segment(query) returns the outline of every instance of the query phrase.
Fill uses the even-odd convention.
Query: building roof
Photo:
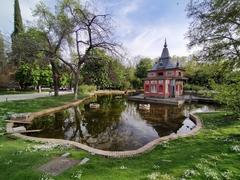
[[[151,71],[156,70],[166,69],[179,68],[179,62],[175,63],[173,63],[169,54],[169,49],[168,51],[166,39],[165,40],[164,47],[162,51],[161,57],[159,59],[154,65]]]

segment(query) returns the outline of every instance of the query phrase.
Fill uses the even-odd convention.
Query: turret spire
[[[165,39],[164,48],[168,47],[167,46],[166,37]]]

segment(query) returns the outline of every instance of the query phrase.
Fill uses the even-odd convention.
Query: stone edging
[[[66,140],[60,139],[42,138],[27,136],[20,133],[12,133],[13,123],[7,123],[7,125],[6,129],[7,133],[11,133],[11,136],[27,140],[44,143],[52,143],[62,145],[70,145],[81,149],[91,153],[103,156],[117,158],[126,157],[130,157],[138,155],[147,152],[151,150],[158,145],[163,142],[165,142],[179,138],[191,136],[195,135],[202,127],[202,125],[201,121],[198,117],[193,114],[190,114],[190,119],[191,119],[196,123],[196,127],[188,133],[182,134],[171,134],[167,136],[161,137],[150,142],[136,150],[120,151],[106,151],[94,148],[91,147],[77,142]],[[51,113],[76,105],[91,97],[92,96],[85,98],[82,100],[78,101],[59,107],[34,113],[32,113],[33,115],[29,118],[33,118]]]

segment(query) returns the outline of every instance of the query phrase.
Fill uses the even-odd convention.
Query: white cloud
[[[182,56],[187,55],[191,52],[188,52],[186,45],[186,40],[184,39],[184,35],[186,31],[186,26],[180,24],[180,25],[175,24],[177,25],[166,24],[162,23],[164,24],[154,25],[148,26],[143,28],[141,32],[131,39],[125,39],[124,43],[127,47],[131,55],[134,56],[139,55],[152,57],[152,58],[160,56],[164,44],[164,40],[166,37],[168,46],[171,55],[175,55]]]

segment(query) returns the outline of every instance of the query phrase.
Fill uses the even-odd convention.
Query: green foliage
[[[127,71],[125,67],[117,60],[108,55],[103,51],[99,50],[94,50],[88,60],[84,65],[81,72],[82,74],[84,83],[87,84],[91,85],[92,84],[96,85],[98,89],[126,89],[130,87],[131,85],[129,81],[127,81],[128,76],[127,75]]]
[[[139,63],[136,66],[136,77],[137,77],[142,80],[142,79],[147,77],[147,71],[151,70],[151,69],[153,65],[153,61],[149,58],[144,58],[142,59],[141,59]]]
[[[92,84],[96,85],[98,89],[106,89],[110,88],[111,84],[108,74],[109,66],[110,60],[111,62],[111,57],[106,55],[103,51],[96,50],[98,51],[92,51],[92,56],[88,61],[83,67],[81,72],[84,80],[84,83],[88,84]]]
[[[212,80],[217,83],[222,83],[224,80],[226,74],[232,71],[231,67],[228,62],[224,61],[220,61],[208,63],[202,63],[195,60],[191,60],[185,64],[185,71],[186,69],[185,75],[188,79],[188,83],[193,85],[202,86],[206,88],[211,89],[211,85],[210,83]]]
[[[240,39],[239,32],[240,1],[236,0],[231,0],[227,1],[221,0],[194,0],[189,2],[187,9],[189,19],[192,18],[192,22],[189,27],[188,36],[190,40],[189,46],[192,47],[196,46],[198,47],[202,47],[200,54],[203,60],[211,60],[215,61],[220,58],[225,58],[236,64],[240,63],[239,59],[240,57],[239,49]]]
[[[92,92],[96,91],[97,87],[96,89],[96,86],[92,85],[80,85],[79,88],[79,93],[82,94],[88,94]]]
[[[16,79],[19,83],[22,88],[26,88],[29,86],[47,86],[49,87],[52,83],[52,74],[51,69],[49,66],[43,67],[38,67],[40,66],[36,64],[32,64],[24,63],[25,64],[21,64],[16,73]]]
[[[147,74],[150,69],[151,71],[151,69],[153,65],[153,61],[149,58],[144,58],[142,59],[141,59],[139,63],[136,66],[136,70],[135,75],[136,77],[132,82],[134,88],[143,88],[143,79],[147,77]]]
[[[22,20],[21,13],[19,5],[19,1],[17,0],[15,0],[14,5],[14,30],[12,35],[12,39],[13,38],[20,33],[24,31],[23,23]]]
[[[61,87],[65,87],[69,85],[71,82],[71,75],[69,73],[65,72],[61,74],[60,81],[60,85]]]
[[[226,108],[232,111],[233,111],[239,115],[240,115],[240,104],[239,106],[240,98],[240,73],[239,71],[235,71],[226,75],[224,83],[220,84],[218,84],[213,81],[212,82],[212,88],[217,92],[213,94],[214,98],[220,102],[222,104],[226,105]]]
[[[42,32],[37,29],[33,28],[29,28],[26,32],[22,32],[18,34],[17,39],[17,40],[13,45],[14,47],[13,58],[17,60],[18,63],[22,63],[20,62],[27,63],[32,63],[37,61],[40,64],[47,64],[47,61],[44,60],[44,51],[47,42],[46,41]]]

